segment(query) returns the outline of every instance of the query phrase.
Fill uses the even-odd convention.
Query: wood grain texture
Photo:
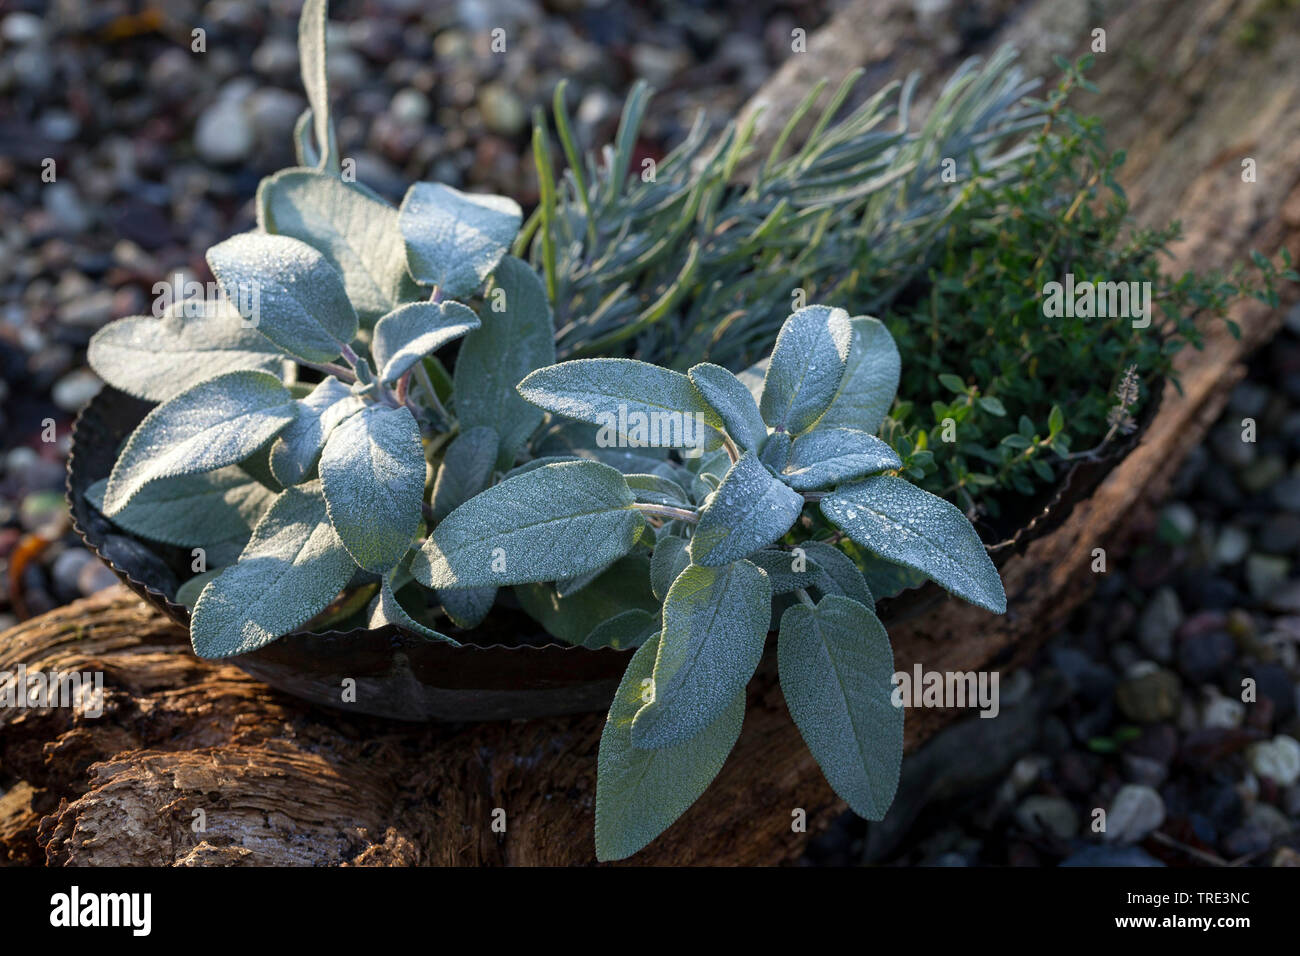
[[[468,726],[411,727],[315,708],[271,691],[228,664],[199,661],[190,654],[185,635],[123,590],[115,589],[0,634],[0,669],[103,670],[107,713],[93,720],[62,709],[0,711],[0,858],[12,863],[209,865],[584,864],[593,862],[594,768],[603,714]],[[1154,224],[1181,217],[1187,235],[1173,250],[1172,269],[1219,267],[1242,258],[1250,248],[1300,250],[1300,25],[1268,3],[1197,0],[1092,5],[1105,19],[1060,10],[1085,5],[989,2],[919,23],[910,2],[851,3],[760,95],[774,119],[822,74],[835,80],[857,64],[869,66],[871,86],[916,66],[939,76],[964,55],[1016,41],[1031,67],[1047,72],[1050,53],[1081,54],[1093,27],[1106,28],[1109,48],[1092,75],[1103,92],[1080,107],[1097,112],[1130,156],[1123,178],[1141,220]],[[1281,316],[1259,305],[1242,305],[1234,314],[1245,333],[1240,341],[1214,331],[1204,351],[1180,355],[1183,392],[1169,390],[1141,444],[1062,525],[1003,568],[1010,610],[1002,619],[951,600],[934,613],[893,628],[897,666],[947,670],[1013,667],[1024,660],[1093,589],[1092,549],[1119,550],[1219,413],[1250,349],[1269,339]],[[791,810],[802,807],[814,832],[841,810],[787,716],[770,653],[750,687],[744,730],[727,765],[703,799],[634,862],[645,864],[774,864],[796,860],[807,836],[791,832]],[[954,715],[913,709],[907,713],[906,742],[912,750]],[[1259,164],[1258,182],[1241,183],[1240,160],[1249,155]],[[491,829],[495,809],[505,810],[505,833]],[[1265,45],[1242,45],[1262,25]]]

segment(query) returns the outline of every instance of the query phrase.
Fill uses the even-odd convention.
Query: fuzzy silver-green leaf
[[[213,548],[237,543],[236,553],[245,545],[257,521],[270,505],[276,495],[237,466],[228,466],[214,471],[157,480],[145,486],[128,505],[111,518],[113,523],[137,536],[176,546]],[[102,479],[87,488],[86,497],[97,509],[102,510],[107,481]]]
[[[719,566],[744,557],[775,542],[788,532],[801,513],[804,499],[772,475],[759,461],[753,451],[744,454],[729,470],[702,510],[690,544],[690,552],[693,563],[708,566]]]
[[[767,425],[795,436],[810,428],[825,411],[837,393],[844,374],[852,337],[852,327],[847,313],[841,309],[813,304],[793,313],[782,326],[767,368],[760,405],[762,416]]]
[[[288,354],[309,362],[332,362],[358,333],[358,317],[348,298],[341,275],[317,249],[291,236],[244,232],[208,249],[207,261],[227,298],[254,327]]]
[[[479,327],[479,319],[471,309],[457,302],[412,303],[401,306],[383,316],[376,324],[371,343],[371,351],[380,380],[385,383],[395,382],[425,356],[430,354]]]
[[[86,353],[90,366],[106,383],[137,398],[162,403],[195,385],[230,370],[253,369],[281,376],[287,359],[267,338],[243,323],[240,315],[224,298],[211,301],[189,300],[169,308],[161,318],[130,316],[110,323],[93,334]]]
[[[481,327],[469,333],[461,344],[454,371],[456,413],[462,428],[485,426],[495,429],[500,439],[498,466],[504,470],[513,466],[516,456],[544,418],[543,412],[518,394],[515,387],[533,370],[552,364],[556,355],[551,313],[542,284],[534,272],[520,260],[506,256],[493,274],[491,287],[480,317]]]
[[[703,731],[745,687],[761,657],[769,623],[772,591],[764,571],[743,559],[721,567],[688,566],[671,585],[663,607],[663,627],[654,669],[654,695],[637,713],[632,730],[633,744],[640,748],[658,748],[680,743]]]
[[[266,232],[294,237],[316,248],[340,274],[349,299],[363,321],[370,323],[404,302],[424,297],[406,269],[405,248],[398,225],[398,213],[394,207],[334,175],[309,169],[287,168],[261,181],[257,193],[258,225]]]
[[[381,574],[391,569],[409,550],[420,527],[426,469],[419,427],[409,408],[372,405],[343,421],[330,434],[321,453],[319,469],[330,518],[345,547],[362,569]]]
[[[519,393],[528,401],[551,412],[600,427],[596,442],[603,447],[715,448],[722,440],[716,429],[722,427],[722,419],[683,374],[634,360],[618,358],[598,358],[568,361],[534,371],[518,385]]]
[[[633,721],[642,704],[656,656],[658,641],[653,638],[641,646],[631,660],[618,687],[601,738],[598,757],[595,826],[596,856],[601,861],[624,859],[646,846],[682,815],[716,777],[739,736],[745,709],[745,692],[738,692],[712,723],[690,739],[671,747],[645,751],[632,745],[631,734]]]
[[[844,375],[834,398],[818,422],[818,428],[847,427],[860,429],[875,434],[893,403],[900,377],[900,356],[895,342],[883,323],[869,316],[856,316],[851,319],[852,338]]]
[[[499,442],[495,430],[485,426],[476,426],[462,431],[447,447],[437,473],[432,494],[433,521],[438,523],[448,514],[488,486],[497,460]]]
[[[821,512],[859,545],[889,561],[920,571],[957,596],[996,613],[1006,612],[1005,592],[997,571],[975,531],[961,511],[948,502],[893,476],[877,475],[837,489],[820,502]]]
[[[276,376],[260,371],[233,371],[202,382],[152,410],[133,431],[110,473],[104,499],[104,513],[112,518],[146,485],[160,479],[211,471],[242,461],[272,439],[292,421],[297,413],[292,396]]]
[[[207,584],[195,605],[190,634],[196,654],[210,659],[251,652],[298,628],[325,609],[350,580],[357,568],[331,525],[319,483],[313,482],[284,490],[259,522],[238,561]]]
[[[640,534],[645,519],[632,507],[633,497],[621,475],[612,467],[590,460],[546,465],[502,481],[454,510],[437,526],[413,561],[412,574],[424,585],[437,588],[498,586],[560,580],[600,568],[630,551]]]
[[[273,477],[283,488],[299,483],[311,469],[328,436],[341,421],[365,407],[365,402],[337,379],[326,377],[307,396],[297,401],[297,416],[283,431],[270,448],[269,467]]]
[[[788,461],[779,476],[792,488],[801,491],[826,488],[874,473],[901,467],[902,463],[895,451],[887,444],[868,432],[848,427],[825,427],[819,422],[815,428],[796,437],[792,444]]]
[[[691,367],[687,374],[691,382],[710,405],[721,416],[726,432],[743,449],[757,451],[767,436],[767,429],[756,403],[746,386],[733,374],[720,366],[704,363]]]
[[[392,587],[390,575],[386,575],[382,578],[380,592],[376,599],[367,625],[373,630],[391,624],[401,629],[417,635],[459,646],[459,642],[419,622],[400,604]]]
[[[778,665],[781,687],[791,715],[832,788],[859,815],[874,821],[883,818],[894,798],[899,779],[903,748],[904,711],[891,703],[893,655],[885,629],[872,610],[845,596],[829,595],[812,608],[801,603],[791,606],[782,616],[778,640]]]
[[[462,298],[476,291],[497,266],[515,238],[522,221],[522,210],[513,199],[501,196],[465,193],[440,183],[417,183],[408,190],[399,211],[399,227],[406,244],[407,265],[411,274],[420,284],[437,286],[446,298]]]

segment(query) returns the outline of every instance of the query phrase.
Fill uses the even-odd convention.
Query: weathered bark
[[[0,776],[10,787],[0,798],[0,848],[12,862],[67,864],[566,864],[591,862],[595,758],[603,714],[468,726],[404,726],[318,709],[275,693],[228,664],[199,661],[189,653],[185,635],[122,590],[57,611],[0,635],[0,670],[105,671],[109,709],[96,721],[64,709],[0,711]],[[1015,16],[1012,25],[989,36],[980,49],[1015,40],[1039,69],[1051,52],[1081,53],[1094,26],[1107,28],[1109,49],[1093,74],[1103,93],[1090,104],[1130,153],[1123,177],[1140,218],[1155,224],[1179,215],[1186,230],[1170,268],[1215,268],[1239,259],[1251,248],[1300,250],[1300,28],[1270,4],[1164,0],[1135,6],[1095,23],[1041,1],[985,5],[981,17]],[[1007,668],[1023,660],[1093,588],[1092,548],[1115,551],[1165,489],[1183,456],[1200,441],[1243,371],[1242,358],[1276,329],[1280,316],[1256,304],[1234,310],[1244,332],[1240,342],[1216,330],[1203,351],[1180,356],[1183,393],[1170,389],[1140,445],[1060,527],[1002,568],[1011,611],[999,619],[955,601],[892,629],[897,666],[944,670]],[[791,811],[802,807],[813,831],[844,808],[829,790],[789,719],[769,659],[751,684],[745,728],[728,764],[700,802],[635,861],[642,863],[779,863],[797,858],[806,837],[790,832]],[[956,30],[937,19],[928,33],[912,22],[912,4],[880,1],[854,4],[810,43],[810,55],[784,69],[763,96],[778,109],[813,76],[838,77],[861,62],[873,65],[873,83],[915,66],[938,74],[971,48],[960,37],[984,34],[997,20]],[[907,716],[907,746],[914,749],[952,714],[912,709]],[[1269,42],[1263,50],[1240,45],[1249,25]],[[1241,182],[1240,161],[1256,159],[1258,182]],[[507,814],[504,835],[490,827],[496,807]],[[204,812],[206,831],[195,832],[196,811]]]

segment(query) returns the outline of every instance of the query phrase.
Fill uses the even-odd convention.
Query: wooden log
[[[0,710],[0,857],[19,864],[574,864],[591,862],[595,760],[603,714],[465,726],[406,726],[315,708],[270,690],[227,663],[199,661],[188,650],[186,635],[123,590],[115,589],[0,634],[0,670],[104,671],[107,712],[97,720],[66,709]],[[1210,269],[1238,260],[1251,248],[1300,250],[1300,28],[1267,2],[1160,1],[1128,7],[1095,24],[1063,17],[1049,0],[1017,5],[1016,22],[976,44],[941,20],[928,31],[911,19],[912,4],[875,0],[851,5],[809,45],[820,54],[785,70],[763,94],[770,104],[797,100],[811,75],[837,77],[869,56],[880,58],[871,85],[913,65],[939,73],[957,57],[1014,38],[1036,63],[1048,52],[1082,53],[1092,28],[1105,27],[1110,48],[1093,75],[1103,93],[1084,107],[1100,114],[1131,157],[1123,177],[1140,219],[1155,224],[1180,214],[1186,230],[1170,268]],[[1243,339],[1215,330],[1202,351],[1180,355],[1181,394],[1170,389],[1140,445],[1059,528],[1003,567],[1010,612],[1000,619],[954,601],[892,630],[897,666],[942,670],[1005,669],[1022,661],[1093,589],[1092,548],[1105,546],[1113,555],[1220,412],[1248,351],[1268,339],[1281,317],[1255,303],[1234,309]],[[750,687],[744,731],[728,764],[702,799],[634,863],[772,864],[797,859],[806,836],[791,832],[791,811],[802,808],[813,832],[844,809],[823,780],[787,714],[769,655]],[[914,709],[907,714],[907,744],[912,750],[954,715]],[[1242,183],[1240,161],[1254,158],[1259,180]],[[1265,49],[1242,48],[1240,40],[1264,32]],[[505,833],[490,827],[497,808],[505,810]]]

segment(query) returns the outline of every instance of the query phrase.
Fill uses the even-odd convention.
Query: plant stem
[[[632,507],[644,513],[666,517],[673,519],[686,521],[693,524],[698,522],[699,518],[697,512],[687,509],[670,506],[639,502],[634,502]]]
[[[796,588],[795,593],[801,603],[810,608],[815,608],[815,605],[807,591],[802,588]]]
[[[435,389],[426,369],[425,369],[421,360],[414,367],[415,374],[433,409],[449,427],[454,424],[454,420],[439,400]]]
[[[349,369],[333,363],[315,363],[297,359],[298,364],[308,367],[334,377],[347,384],[352,384],[357,381],[355,373]]]

